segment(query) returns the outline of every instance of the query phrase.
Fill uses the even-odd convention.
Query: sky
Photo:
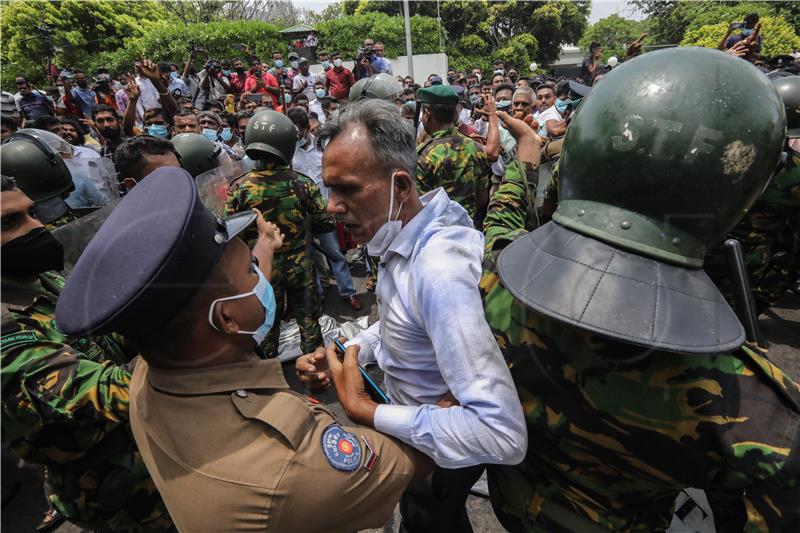
[[[625,17],[639,20],[643,17],[628,6],[627,0],[594,0],[592,3],[592,9],[589,22],[594,23],[603,18],[615,13]],[[311,1],[303,0],[292,0],[296,6],[317,11],[321,11],[334,1],[331,0],[315,0]]]

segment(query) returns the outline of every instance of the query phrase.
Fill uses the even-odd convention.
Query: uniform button
[[[247,391],[242,389],[239,389],[235,391],[235,393],[236,395],[241,398],[246,398],[248,395]]]

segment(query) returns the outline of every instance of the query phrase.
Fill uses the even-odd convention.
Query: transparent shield
[[[196,181],[199,197],[204,205],[221,218],[226,218],[225,207],[230,186],[234,181],[254,168],[254,162],[248,159],[242,160],[234,160],[228,157],[221,159],[220,166],[197,176]]]
[[[70,196],[76,195],[75,201],[82,205],[71,205],[70,201],[66,202],[73,208],[84,207],[96,207],[107,203],[119,197],[119,187],[113,162],[107,158],[96,157],[83,159],[65,159],[64,162],[70,171],[76,189]]]

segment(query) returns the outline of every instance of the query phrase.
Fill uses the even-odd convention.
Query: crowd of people
[[[218,60],[193,45],[185,65],[137,58],[133,72],[63,70],[55,86],[37,90],[23,77],[2,101],[2,439],[25,461],[45,465],[49,510],[40,527],[46,529],[64,519],[98,531],[210,531],[267,528],[277,531],[351,531],[382,525],[399,502],[403,531],[472,531],[465,503],[473,485],[486,471],[494,514],[506,530],[517,531],[665,530],[672,520],[675,498],[687,486],[705,490],[718,530],[791,531],[800,525],[800,386],[771,361],[753,319],[798,284],[800,257],[800,60],[763,58],[756,14],[730,30],[716,50],[680,48],[642,54],[643,37],[632,43],[616,66],[601,64],[602,49],[593,42],[575,80],[527,72],[499,59],[490,71],[449,69],[421,80],[394,75],[382,43],[366,38],[350,71],[339,53],[312,45],[323,71],[313,75],[308,58],[278,51],[263,59],[241,44],[242,57]],[[380,319],[354,337],[324,347],[320,323],[327,279],[334,277],[340,298],[355,311],[363,308],[350,270],[356,256],[364,256]],[[304,354],[284,369],[278,361],[280,323],[295,318]],[[339,420],[310,395],[333,386],[349,420]],[[739,239],[745,268],[728,269],[726,237]],[[291,391],[282,372],[293,372],[306,389]],[[366,367],[380,366],[384,382],[375,384]]]

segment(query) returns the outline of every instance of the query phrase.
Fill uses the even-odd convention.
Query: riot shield
[[[226,218],[225,208],[230,187],[234,181],[254,168],[254,161],[249,159],[237,160],[225,158],[218,167],[197,176],[196,183],[199,196],[204,205],[221,218]]]
[[[59,227],[52,231],[53,236],[61,243],[64,249],[64,268],[63,272],[65,276],[70,272],[85,248],[119,202],[119,197],[99,209],[67,224]]]
[[[71,174],[76,189],[66,201],[73,208],[99,207],[119,198],[119,187],[113,162],[107,158],[98,157],[94,158],[63,159]]]

